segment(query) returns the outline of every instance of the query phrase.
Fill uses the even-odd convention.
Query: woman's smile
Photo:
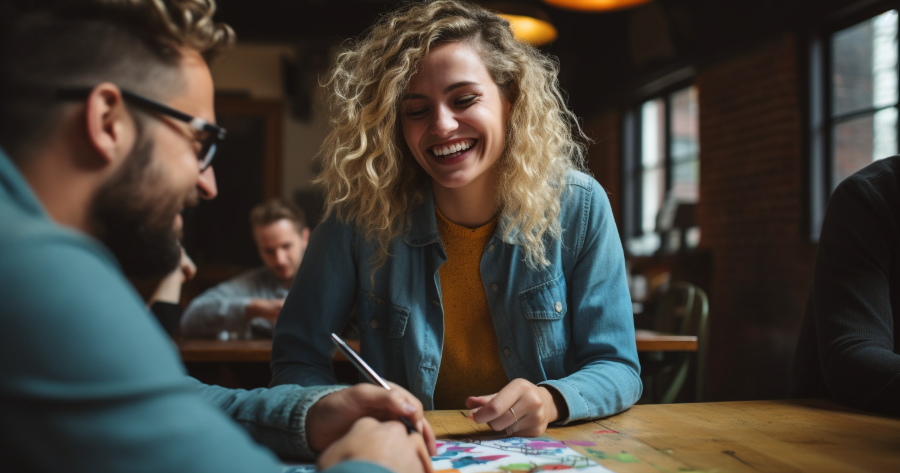
[[[406,143],[419,165],[429,174],[435,186],[456,192],[468,192],[475,189],[470,184],[477,183],[476,187],[493,185],[490,179],[485,179],[505,149],[506,128],[510,105],[503,92],[493,79],[481,57],[471,44],[464,42],[453,42],[436,45],[422,61],[416,73],[411,77],[408,90],[401,103],[401,124]]]
[[[455,140],[449,143],[443,143],[431,147],[430,152],[437,163],[441,165],[450,165],[458,163],[466,159],[477,143],[478,140],[472,139],[464,139],[460,140]]]

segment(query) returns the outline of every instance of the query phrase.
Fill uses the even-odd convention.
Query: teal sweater
[[[174,346],[121,273],[115,258],[96,240],[53,224],[14,165],[0,149],[0,298],[3,308],[0,336],[0,459],[12,471],[123,472],[277,472],[281,469],[274,453],[254,442],[254,438],[283,456],[310,457],[303,430],[307,408],[333,389],[289,387],[285,389],[241,391],[203,385],[186,376]],[[345,462],[333,471],[385,472],[383,468],[370,464]]]

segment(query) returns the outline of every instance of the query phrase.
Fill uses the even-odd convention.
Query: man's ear
[[[302,241],[307,242],[310,234],[310,230],[309,227],[305,227],[301,232],[301,237]]]
[[[134,119],[126,106],[120,90],[115,84],[106,82],[98,85],[92,90],[86,101],[85,115],[88,136],[91,144],[106,164],[116,163],[129,154],[134,143],[136,133]]]

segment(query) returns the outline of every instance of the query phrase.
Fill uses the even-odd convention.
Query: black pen
[[[371,382],[379,385],[390,391],[391,389],[390,385],[373,370],[365,361],[336,334],[332,333],[331,338],[338,348],[363,375]],[[406,427],[409,434],[418,433],[417,429],[413,425],[409,419],[401,416],[399,419]]]

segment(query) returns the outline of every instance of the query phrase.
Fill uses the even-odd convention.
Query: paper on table
[[[504,439],[479,441],[473,440],[465,442],[455,441],[437,441],[438,455],[431,458],[436,473],[443,472],[476,473],[504,471],[509,473],[564,469],[575,469],[582,473],[612,473],[601,465],[569,448],[562,442],[538,438],[523,438],[515,437]]]
[[[506,473],[520,473],[551,470],[568,469],[579,470],[579,473],[613,473],[590,459],[569,448],[562,442],[550,439],[513,437],[505,439],[489,440],[449,441],[437,441],[437,456],[431,458],[436,473],[481,473],[502,471]],[[312,473],[317,471],[314,464],[284,464],[283,473]]]

